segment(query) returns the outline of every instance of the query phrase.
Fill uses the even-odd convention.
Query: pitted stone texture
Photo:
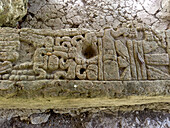
[[[19,21],[26,15],[27,11],[27,0],[1,0],[0,3],[0,26],[9,26],[7,27],[11,26],[12,27],[17,26],[17,22]]]
[[[145,23],[153,28],[157,29],[162,30],[168,29],[169,23],[169,0],[144,0],[140,1],[132,0],[125,0],[127,1],[121,0],[83,0],[47,0],[49,1],[41,0],[29,0],[30,7],[28,10],[28,15],[25,21],[21,23],[21,27],[38,28],[42,28],[55,29],[53,30],[64,28],[85,28],[99,30],[106,27],[110,26],[114,28],[121,27],[122,24],[128,21],[137,21]]]

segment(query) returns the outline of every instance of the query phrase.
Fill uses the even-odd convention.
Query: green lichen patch
[[[149,108],[154,109],[163,109],[170,110],[170,96],[157,96],[153,97],[139,96],[130,96],[132,97],[117,99],[110,99],[105,97],[101,98],[67,98],[63,97],[57,98],[47,97],[49,98],[33,98],[29,99],[17,98],[8,98],[0,97],[0,108],[13,109],[62,109],[81,108],[98,108],[117,107],[117,108],[121,107],[123,109],[124,107],[127,111],[128,110],[128,106],[137,106],[148,105]],[[141,109],[143,108],[141,107],[140,107]]]

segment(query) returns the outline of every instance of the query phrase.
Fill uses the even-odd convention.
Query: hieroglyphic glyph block
[[[109,28],[100,31],[96,31],[84,29],[67,29],[52,31],[54,30],[24,29],[19,30],[8,28],[1,28],[0,35],[0,79],[14,81],[22,81],[43,80],[47,79],[52,80],[95,80],[105,81],[126,80],[143,80],[170,79],[170,66],[169,62],[170,56],[170,50],[169,31],[165,32],[167,38],[164,38],[151,29],[132,25],[123,26],[123,27],[116,30]]]

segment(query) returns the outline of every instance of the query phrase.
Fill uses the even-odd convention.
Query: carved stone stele
[[[164,31],[163,33],[159,33],[144,26],[139,23],[135,25],[131,24],[115,30],[111,28],[99,31],[83,29],[65,29],[61,30],[31,29],[24,29],[0,28],[0,76],[1,82],[0,84],[1,90],[6,89],[11,89],[14,85],[23,86],[25,87],[23,89],[29,88],[31,89],[33,85],[37,88],[52,86],[56,86],[55,89],[60,90],[59,84],[69,89],[71,94],[75,84],[78,87],[86,88],[86,83],[88,83],[89,88],[88,92],[94,85],[97,90],[97,83],[101,85],[99,90],[102,88],[115,88],[113,90],[115,94],[108,94],[115,98],[116,94],[123,96],[124,95],[132,94],[134,88],[135,90],[135,94],[139,95],[144,93],[141,88],[145,89],[145,93],[151,95],[164,93],[168,94],[167,89],[169,89],[170,71],[169,63],[170,49],[169,35],[170,31]],[[162,84],[158,86],[157,85],[161,80]],[[155,92],[150,90],[158,90]],[[103,93],[106,95],[107,91]],[[11,93],[10,91],[6,93]]]

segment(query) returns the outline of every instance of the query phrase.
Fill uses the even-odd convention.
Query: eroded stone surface
[[[6,28],[1,28],[1,39],[0,44],[1,52],[0,61],[1,59],[0,68],[1,80],[20,81],[27,81],[48,79],[63,80],[103,80],[107,81],[120,80],[147,80],[170,79],[169,70],[169,31],[159,33],[144,26],[140,23],[127,22],[123,27],[116,30],[109,28],[99,32],[85,29],[70,29],[55,31],[49,30],[23,29],[19,30]],[[5,37],[10,34],[9,38]]]
[[[136,94],[137,95],[165,95],[169,94],[170,67],[169,60],[169,30],[159,33],[140,23],[127,22],[123,27],[116,30],[109,28],[99,31],[84,29],[67,29],[59,30],[37,29],[21,29],[1,28],[0,45],[1,52],[0,56],[1,64],[0,62],[1,96],[11,96],[32,97],[41,96],[68,96],[97,97],[101,95],[112,97],[119,97]],[[51,90],[56,90],[56,93],[55,93]],[[10,34],[9,38],[5,37]],[[23,88],[20,90],[17,88]]]
[[[153,28],[159,29],[160,30],[164,30],[169,28],[170,12],[169,8],[170,4],[170,0],[120,0],[64,0],[47,0],[49,1],[41,0],[29,0],[29,5],[28,14],[25,21],[21,25],[21,27],[38,28],[58,29],[65,28],[83,28],[99,30],[106,27],[110,26],[114,28],[121,27],[124,22],[131,21],[136,21],[145,23]]]
[[[13,26],[11,27],[17,26],[17,22],[19,21],[26,15],[27,11],[27,4],[28,0],[1,0],[0,3],[0,26]]]

